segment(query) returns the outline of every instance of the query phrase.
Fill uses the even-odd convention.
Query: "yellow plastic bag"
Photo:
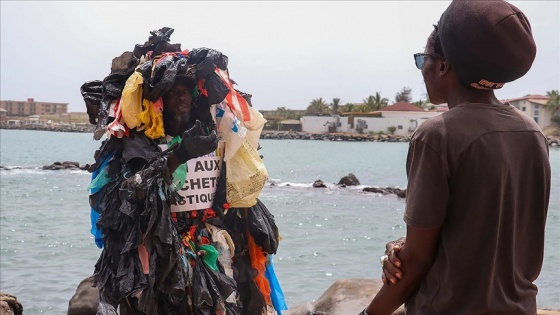
[[[256,200],[263,188],[268,178],[268,173],[263,162],[258,153],[257,148],[252,145],[246,138],[236,153],[226,164],[226,198],[230,206],[239,208],[250,207],[256,205]]]
[[[142,91],[143,78],[140,72],[134,72],[127,80],[124,87],[122,92],[120,104],[121,108],[122,116],[127,127],[131,129],[141,126],[141,121],[139,118],[140,113],[143,111],[142,96]]]

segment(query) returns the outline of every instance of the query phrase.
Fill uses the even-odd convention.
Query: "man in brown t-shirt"
[[[386,279],[395,280],[389,276],[399,273],[398,281],[387,281],[363,314],[390,314],[406,301],[407,314],[513,314],[536,314],[536,300],[537,288],[533,283],[539,275],[543,261],[545,224],[550,190],[550,170],[547,141],[535,122],[508,104],[501,104],[492,91],[524,75],[531,67],[536,51],[529,22],[520,10],[504,1],[460,1],[453,1],[428,39],[425,53],[415,55],[417,67],[421,69],[431,102],[436,104],[447,103],[450,110],[421,124],[411,139],[407,162],[408,187],[404,220],[407,225],[407,236],[398,253],[393,255],[390,260],[402,262],[399,269],[384,274]]]

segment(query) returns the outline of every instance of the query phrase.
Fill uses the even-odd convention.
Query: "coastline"
[[[368,142],[410,142],[410,136],[391,135],[383,134],[369,134],[339,133],[331,133],[317,134],[305,132],[291,131],[285,131],[263,130],[260,135],[260,139],[282,140],[309,140],[332,141]],[[12,126],[1,124],[0,129],[15,130],[30,130],[59,132],[93,133],[95,126],[91,125],[83,126],[78,126],[66,125],[53,127],[37,125],[17,126]],[[552,136],[548,135],[548,144],[552,147],[560,147],[560,136]]]
[[[263,130],[259,139],[297,140],[319,140],[342,141],[360,141],[364,142],[369,141],[392,142],[407,142],[411,139],[409,137],[393,135],[377,134],[361,134],[339,133],[317,134],[304,132],[286,131],[279,131]],[[39,131],[62,132],[93,133],[95,126],[59,126],[53,127],[38,125],[14,126],[9,126],[4,124],[0,125],[0,129],[15,130],[34,130]]]

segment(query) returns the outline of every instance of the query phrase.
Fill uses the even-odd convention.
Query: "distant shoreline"
[[[309,140],[332,141],[355,142],[410,142],[410,137],[406,136],[379,134],[365,134],[343,133],[331,133],[317,134],[304,132],[264,130],[261,133],[260,139],[281,140]],[[94,126],[60,126],[52,127],[32,125],[22,126],[11,126],[3,124],[0,125],[0,129],[17,130],[32,130],[58,132],[93,133],[94,130]],[[549,146],[556,147],[560,147],[560,137],[549,137]]]
[[[62,125],[62,126],[51,127],[36,125],[16,126],[12,126],[4,124],[0,125],[0,129],[15,130],[33,130],[42,131],[61,132],[65,132],[88,133],[93,133],[94,129],[94,126],[66,126]]]
[[[263,139],[290,140],[319,140],[365,142],[377,141],[380,142],[407,142],[411,139],[408,137],[394,135],[376,134],[361,134],[339,133],[317,134],[304,132],[286,131],[280,131],[262,130],[260,138]],[[63,132],[93,133],[94,129],[94,126],[60,126],[52,127],[32,125],[22,126],[13,126],[1,125],[0,129],[19,130],[35,130],[40,131]]]

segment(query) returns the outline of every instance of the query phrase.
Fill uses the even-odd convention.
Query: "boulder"
[[[346,176],[342,177],[338,183],[338,185],[351,186],[356,186],[361,184],[354,174],[351,173]]]
[[[14,296],[10,294],[2,292],[0,292],[0,314],[3,315],[19,315],[23,314],[23,307],[19,301],[18,303],[17,297]]]
[[[364,187],[362,191],[366,192],[379,193],[384,195],[393,194],[397,195],[400,198],[405,198],[406,196],[406,189],[403,189],[395,187],[387,187],[383,188],[375,187]]]
[[[316,188],[325,188],[327,187],[321,179],[316,180],[313,184],[313,187]]]
[[[79,164],[78,162],[70,161],[65,161],[61,163],[57,161],[50,165],[45,165],[41,168],[44,170],[72,170],[81,169]]]
[[[383,189],[375,187],[364,187],[363,190],[364,192],[368,192],[384,194],[386,192]]]
[[[284,315],[358,315],[363,309],[367,307],[375,295],[383,285],[381,279],[341,279],[332,284],[315,302],[306,302],[289,308],[289,310],[281,312]],[[560,311],[556,310],[546,310],[538,309],[536,315],[560,315]],[[405,308],[402,306],[391,315],[405,315]]]
[[[94,288],[93,275],[81,281],[78,286],[75,293],[69,302],[68,315],[96,315],[99,304],[99,294],[98,290],[95,286]]]
[[[381,279],[341,279],[332,284],[314,303],[307,302],[284,311],[282,315],[319,315],[321,314],[336,315],[359,314],[364,308],[368,306],[372,299],[383,285]],[[402,307],[392,314],[395,315],[404,315],[404,308]]]

